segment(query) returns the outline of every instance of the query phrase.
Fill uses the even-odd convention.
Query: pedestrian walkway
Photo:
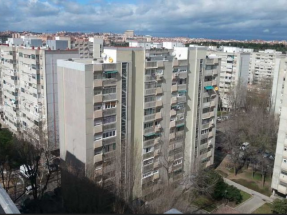
[[[260,207],[266,202],[271,203],[273,202],[273,198],[271,198],[267,196],[255,191],[245,187],[229,179],[225,178],[224,179],[224,180],[227,184],[232,185],[241,190],[252,195],[252,197],[235,208],[235,209],[241,213],[251,213],[253,212]]]

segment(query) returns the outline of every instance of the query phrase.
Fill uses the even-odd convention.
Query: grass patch
[[[231,179],[231,180],[248,188],[263,194],[267,196],[270,196],[271,194],[272,193],[270,188],[266,186],[267,187],[261,188],[253,181],[248,181],[244,179]]]
[[[238,205],[246,201],[250,198],[251,198],[251,195],[241,190],[240,189],[240,193],[242,196],[242,201],[239,203],[235,205]]]
[[[273,213],[271,207],[272,209],[272,205],[270,203],[266,203],[264,204],[252,213],[255,214],[271,214]]]
[[[227,176],[228,178],[228,174],[224,172],[221,170],[217,170],[215,171],[221,175],[221,176],[226,178]]]
[[[260,173],[256,172],[255,173],[253,178],[252,173],[253,172],[247,171],[249,172],[245,172],[245,176],[248,178],[252,180],[261,181],[262,181],[262,177]],[[271,182],[271,178],[270,176],[266,176],[265,178],[265,182]]]
[[[228,113],[225,111],[217,111],[217,117],[221,117],[221,113],[223,117],[225,115]]]
[[[217,208],[216,203],[212,200],[204,196],[200,196],[195,200],[194,200],[193,204],[200,208],[201,209],[203,209],[209,212],[210,212]]]

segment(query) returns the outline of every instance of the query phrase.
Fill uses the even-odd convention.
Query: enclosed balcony
[[[101,140],[95,140],[94,143],[94,148],[98,148],[103,146],[102,142],[102,138]]]
[[[163,105],[162,100],[158,100],[160,101],[156,101],[156,107],[161,107]]]
[[[279,180],[287,184],[287,175],[280,173],[279,179],[281,179]]]
[[[277,189],[279,193],[285,194],[286,196],[287,192],[287,187],[284,186],[280,184],[278,185],[278,189]]]
[[[103,101],[103,97],[102,94],[97,94],[99,95],[94,95],[94,103],[101,103]]]
[[[94,87],[102,87],[103,86],[103,82],[102,79],[94,79]]]
[[[177,114],[175,110],[173,109],[171,109],[170,114],[170,116],[175,116]]]
[[[178,85],[176,84],[171,86],[171,90],[172,92],[176,92],[178,89]]]
[[[177,97],[172,97],[171,99],[171,103],[172,105],[177,103]]]
[[[163,91],[161,87],[157,87],[156,90],[156,92],[157,96],[158,94],[162,94],[163,92]]]
[[[94,118],[102,118],[103,116],[103,111],[101,110],[95,110],[94,113]]]
[[[176,121],[170,121],[170,128],[174,128],[176,124]]]
[[[161,112],[157,112],[155,115],[155,119],[158,120],[158,119],[162,119],[162,115]]]
[[[283,162],[282,161],[281,168],[282,170],[287,171],[287,163]]]
[[[94,155],[94,163],[97,163],[102,161],[103,159],[103,154],[96,154],[98,155]]]
[[[103,126],[101,125],[97,125],[95,126],[94,127],[94,133],[101,133],[103,130]]]

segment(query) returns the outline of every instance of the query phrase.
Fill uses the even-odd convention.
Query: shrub
[[[278,199],[274,200],[272,207],[272,212],[276,214],[287,214],[287,200],[285,199],[279,200],[281,199]]]

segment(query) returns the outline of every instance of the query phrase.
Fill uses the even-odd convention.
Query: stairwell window
[[[148,147],[143,149],[144,153],[144,154],[154,151],[154,147]]]

